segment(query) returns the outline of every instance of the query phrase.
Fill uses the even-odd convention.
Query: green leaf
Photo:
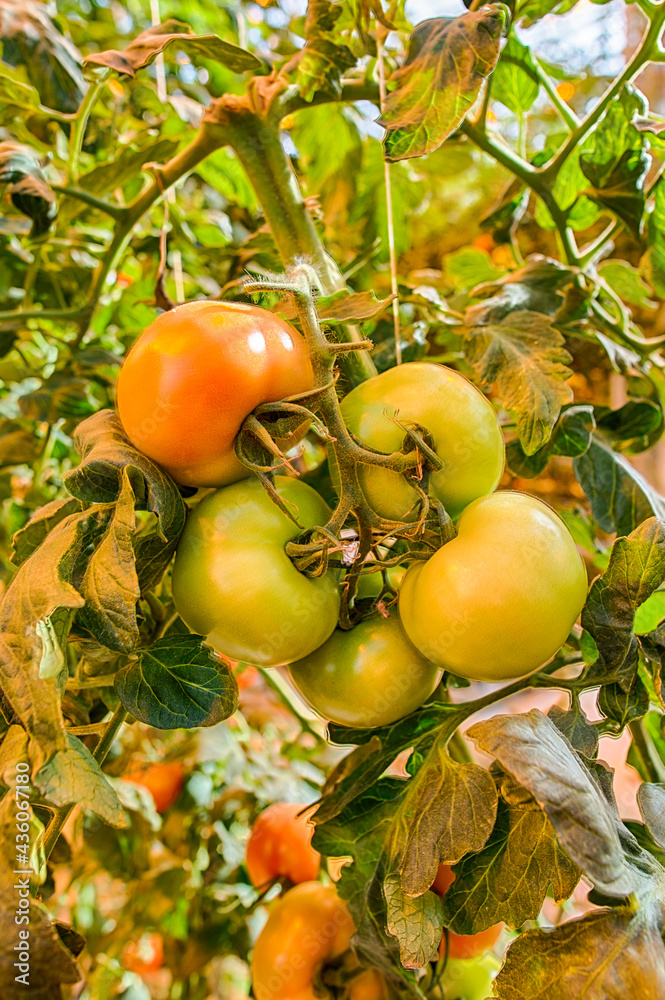
[[[577,4],[577,0],[520,0],[517,7],[516,18],[529,24],[536,22],[548,14],[557,14],[561,15],[566,13]]]
[[[585,230],[595,222],[601,214],[601,210],[597,203],[592,200],[583,193],[588,187],[588,180],[580,167],[580,156],[593,147],[593,135],[589,135],[569,155],[558,172],[552,186],[552,196],[561,209],[566,213],[568,225],[575,231]],[[538,225],[546,229],[556,229],[557,227],[543,201],[539,199],[536,205],[535,217]]]
[[[529,110],[538,96],[540,85],[538,72],[528,47],[512,34],[503,49],[500,58],[492,76],[492,98],[498,100],[514,113],[519,115]]]
[[[456,933],[468,935],[480,932],[501,921],[516,929],[527,920],[536,919],[551,885],[553,898],[558,902],[568,898],[576,888],[581,872],[562,848],[546,815],[530,794],[508,778],[504,778],[496,824],[484,849],[467,857],[454,867],[455,879],[443,897],[444,924]]]
[[[115,676],[115,691],[124,707],[138,720],[160,729],[190,728],[214,725],[232,715],[238,707],[238,693],[237,682],[226,664],[213,660],[211,651],[203,645],[204,637],[191,635],[174,635],[162,638],[141,653],[138,660],[123,667]]]
[[[640,271],[632,266],[629,262],[618,259],[612,259],[599,264],[598,273],[617,294],[627,303],[645,308],[654,308],[656,304],[650,297],[650,291],[649,287],[640,275]]]
[[[154,162],[163,163],[173,156],[179,145],[178,141],[166,138],[162,138],[157,141],[137,149],[133,146],[125,147],[114,160],[100,164],[80,177],[78,183],[80,187],[98,196],[104,195],[117,188],[121,188],[140,174],[145,164]]]
[[[554,316],[564,305],[563,290],[573,282],[575,276],[571,269],[552,259],[537,254],[530,257],[524,266],[498,279],[476,286],[471,293],[474,298],[483,298],[482,302],[467,309],[465,319],[467,326],[484,325],[499,321],[512,312],[523,310]]]
[[[665,179],[661,178],[657,183],[654,190],[654,206],[648,218],[647,236],[648,248],[641,262],[641,268],[645,276],[659,297],[665,297]]]
[[[26,111],[35,111],[38,107],[40,102],[37,90],[33,87],[25,84],[5,74],[0,74],[0,103]]]
[[[92,811],[106,823],[116,827],[125,826],[124,814],[116,793],[107,780],[91,753],[78,738],[68,734],[69,745],[57,753],[42,765],[34,776],[35,785],[49,801],[59,807],[77,803],[84,809]]]
[[[434,893],[428,891],[416,898],[408,897],[401,888],[399,876],[392,874],[385,879],[383,885],[387,909],[387,929],[399,942],[401,964],[408,969],[420,969],[437,958],[443,927],[441,898]]]
[[[566,711],[555,705],[548,711],[548,717],[564,735],[576,750],[591,759],[595,758],[598,752],[599,740],[597,730],[588,721],[579,704],[575,703],[571,710]]]
[[[665,591],[661,590],[655,592],[637,609],[634,620],[633,629],[634,633],[638,635],[644,633],[648,633],[656,629],[659,624],[665,617]]]
[[[665,500],[647,481],[625,457],[614,451],[610,442],[603,435],[593,434],[591,443],[587,451],[573,462],[575,474],[591,505],[593,515],[599,527],[606,532],[625,536],[653,514],[665,519]]]
[[[384,111],[379,121],[387,130],[385,141],[386,158],[391,161],[423,155],[437,148],[458,127],[477,98],[482,82],[493,69],[499,55],[499,44],[505,23],[504,10],[497,6],[487,6],[478,11],[468,12],[456,18],[436,18],[422,22],[414,29],[407,58],[402,68],[393,73],[390,82],[393,88],[386,99]]]
[[[594,582],[582,614],[582,626],[593,636],[599,651],[599,660],[593,668],[593,677],[602,683],[618,683],[626,694],[633,684],[638,664],[638,642],[633,632],[636,609],[659,587],[665,576],[665,523],[654,517],[644,522],[627,537],[618,538],[613,545],[608,567],[603,576]]]
[[[647,144],[644,136],[632,123],[634,116],[646,113],[646,101],[640,93],[630,86],[626,86],[617,97],[613,99],[592,136],[592,141],[588,149],[582,152],[579,159],[580,169],[592,186],[585,193],[623,221],[633,235],[639,238],[645,206],[644,182],[652,159],[647,152]]]
[[[57,213],[57,206],[55,196],[48,183],[37,154],[29,147],[16,142],[6,141],[0,143],[0,186],[5,186],[15,207],[23,214],[32,220],[31,236],[36,237],[46,233]]]
[[[84,65],[108,67],[123,75],[133,78],[138,70],[147,66],[160,54],[176,42],[178,49],[205,59],[217,61],[233,72],[241,73],[249,70],[254,71],[262,66],[261,60],[248,51],[213,34],[195,35],[186,24],[172,19],[160,25],[155,25],[140,34],[122,51],[112,50],[91,54],[85,58]]]
[[[588,404],[579,404],[563,409],[548,442],[532,455],[527,455],[518,440],[509,442],[506,448],[506,460],[511,471],[520,477],[531,478],[539,475],[545,468],[550,458],[556,456],[577,457],[584,454],[589,447],[592,433],[595,428],[593,407]]]
[[[445,727],[409,784],[397,807],[390,829],[389,851],[392,871],[397,867],[401,878],[401,888],[408,896],[420,896],[433,884],[440,862],[452,864],[469,852],[481,850],[492,830],[496,814],[497,796],[494,783],[487,769],[472,763],[458,764],[449,757],[446,747],[449,735]]]
[[[665,948],[661,936],[661,918],[655,901],[649,906],[634,910],[628,907],[604,909],[549,929],[526,930],[510,947],[503,968],[494,983],[495,996],[500,1000],[573,1000],[608,1000],[612,998],[631,997],[649,1000],[665,995]]]
[[[566,383],[573,372],[566,366],[571,357],[564,347],[564,340],[545,315],[526,310],[508,313],[501,322],[467,328],[463,344],[465,355],[483,386],[488,387],[496,380],[499,394],[506,408],[515,414],[520,441],[525,453],[530,455],[539,450],[548,439],[559,415],[561,406],[572,399],[572,391]]]
[[[485,752],[495,756],[503,768],[530,793],[543,810],[568,856],[605,895],[619,898],[629,895],[637,885],[635,873],[625,859],[618,830],[618,823],[599,786],[566,739],[553,723],[536,708],[527,713],[514,716],[502,715],[473,725],[466,734]]]

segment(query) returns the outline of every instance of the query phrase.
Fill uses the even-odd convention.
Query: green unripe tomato
[[[399,613],[407,635],[423,654],[442,667],[461,677],[492,682],[526,675],[547,662],[564,643],[586,600],[587,578],[582,559],[565,524],[548,505],[529,495],[503,490],[477,500],[467,507],[458,521],[458,536],[438,550],[427,562],[414,565],[407,572],[400,592]]]
[[[207,637],[211,645],[224,656],[267,667],[290,662],[312,652],[326,640],[337,624],[340,599],[336,576],[332,571],[319,578],[309,578],[298,571],[285,553],[283,546],[301,530],[275,505],[255,477],[234,484],[208,495],[190,514],[176,553],[172,583],[174,606],[190,629]],[[295,479],[277,476],[274,483],[281,497],[292,506],[300,524],[307,528],[326,524],[331,510],[311,487]]]
[[[449,959],[439,981],[445,1000],[485,1000],[492,997],[492,982],[500,967],[500,962],[492,955],[486,955],[481,957],[472,959]]]
[[[308,704],[325,719],[351,727],[375,727],[390,724],[419,707],[432,693],[440,677],[440,670],[421,655],[408,640],[396,613],[387,619],[377,616],[366,619],[349,631],[337,629],[323,645],[306,657],[290,665],[289,672],[294,686]]]
[[[391,453],[401,449],[406,434],[394,419],[418,423],[430,432],[436,452],[443,462],[443,469],[430,475],[429,492],[443,503],[451,517],[456,518],[469,502],[494,490],[502,474],[505,456],[502,435],[491,405],[484,395],[463,376],[451,369],[437,364],[414,362],[392,368],[354,388],[341,402],[342,413],[349,430],[361,441],[377,451]],[[399,473],[364,465],[359,470],[359,479],[368,501],[378,514],[388,520],[405,519],[419,496]],[[334,479],[336,474],[333,461],[330,468]]]

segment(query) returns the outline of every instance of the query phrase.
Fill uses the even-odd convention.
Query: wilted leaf
[[[0,466],[8,466],[26,463],[32,463],[36,457],[38,445],[35,436],[15,421],[3,420],[0,423]]]
[[[125,825],[124,814],[116,793],[104,776],[99,765],[90,752],[78,738],[68,734],[69,745],[58,752],[39,768],[33,779],[35,785],[49,801],[58,806],[62,806],[77,803],[84,809],[92,811],[105,822],[118,828]]]
[[[497,795],[494,782],[487,769],[472,763],[458,764],[449,757],[446,747],[448,733],[437,740],[408,786],[405,794],[397,805],[390,831],[391,868],[399,868],[402,891],[409,896],[420,896],[433,884],[440,863],[452,864],[469,852],[481,850],[492,831],[496,815]]]
[[[599,709],[606,718],[614,721],[622,729],[631,722],[644,716],[649,711],[649,692],[637,673],[625,688],[619,683],[604,684],[600,689],[597,701]]]
[[[528,713],[514,716],[500,716],[472,725],[467,734],[482,750],[495,756],[504,769],[528,790],[544,811],[567,854],[601,891],[609,895],[619,897],[628,896],[635,886],[634,875],[624,858],[615,820],[598,786],[564,737],[553,723],[536,708]]]
[[[53,528],[65,518],[81,509],[79,502],[72,498],[67,498],[53,501],[38,509],[24,526],[13,535],[12,542],[12,562],[19,567],[42,543]]]
[[[638,789],[637,798],[638,804],[646,826],[655,843],[665,850],[665,784],[660,784],[645,782]]]
[[[261,60],[249,52],[213,34],[203,35],[195,35],[186,24],[172,19],[160,25],[156,25],[141,33],[122,51],[110,50],[90,55],[83,61],[85,65],[106,66],[123,75],[134,77],[137,70],[149,65],[157,56],[176,42],[179,49],[206,59],[217,61],[231,71],[240,73],[249,70],[257,70],[262,66]]]
[[[619,683],[624,692],[628,691],[633,683],[638,663],[638,641],[633,632],[634,617],[637,609],[660,585],[665,577],[665,522],[651,517],[627,537],[618,538],[613,545],[608,566],[603,576],[595,581],[590,591],[582,617],[582,625],[595,640],[599,653],[599,659],[593,668],[593,677],[602,683]]]
[[[576,750],[591,759],[597,756],[599,741],[598,732],[588,721],[579,704],[577,702],[568,712],[555,705],[549,710],[548,716]]]
[[[30,147],[11,141],[0,142],[0,185],[6,185],[13,204],[22,213],[32,220],[31,236],[39,236],[46,232],[57,213],[55,196],[47,181],[38,157]],[[3,10],[0,6],[0,18]]]
[[[123,705],[136,718],[159,729],[192,728],[199,726],[212,726],[233,714],[238,705],[238,690],[236,681],[226,664],[213,660],[210,649],[202,645],[205,637],[190,635],[175,635],[162,638],[142,652],[138,660],[123,667],[115,676],[115,690]]]
[[[139,636],[136,615],[136,605],[139,598],[139,585],[136,571],[133,538],[135,526],[134,495],[125,469],[123,473],[123,486],[110,519],[104,537],[88,560],[83,578],[78,588],[85,601],[77,616],[79,622],[92,633],[99,642],[116,652],[131,652],[137,643]]]
[[[401,964],[408,969],[420,969],[437,958],[443,927],[441,898],[432,892],[426,892],[416,898],[408,897],[401,889],[399,876],[394,874],[386,877],[383,884],[387,910],[387,929],[399,942]]]
[[[133,447],[126,438],[116,413],[103,409],[78,426],[75,435],[75,445],[82,457],[79,466],[64,476],[64,482],[68,491],[80,500],[90,503],[114,503],[117,499],[123,486],[123,469],[127,471],[138,508],[152,511],[159,518],[155,531],[136,538],[134,544],[136,564],[141,592],[151,588],[161,577],[170,560],[185,522],[185,508],[181,495],[172,480],[156,465]]]
[[[60,33],[49,15],[48,5],[30,0],[1,0],[0,5],[0,41],[2,45],[2,61],[10,66],[24,68],[30,82],[38,92],[42,104],[65,113],[74,113],[84,97],[87,87],[80,68],[81,55],[71,41]]]
[[[568,898],[576,888],[581,872],[562,848],[551,824],[542,809],[525,790],[504,779],[496,825],[487,844],[482,850],[467,857],[454,867],[455,879],[443,897],[444,923],[457,934],[475,934],[501,921],[514,929],[538,915],[551,885],[553,898],[558,902]]]
[[[528,310],[509,312],[500,322],[468,328],[464,337],[464,349],[466,357],[483,385],[488,386],[497,381],[499,393],[506,408],[515,413],[521,445],[527,455],[533,454],[547,441],[559,415],[561,406],[572,399],[572,391],[566,381],[573,374],[566,364],[572,359],[564,347],[564,338],[554,328],[546,315]]]
[[[393,161],[422,155],[436,149],[460,124],[475,101],[483,81],[493,69],[499,55],[499,44],[505,21],[504,11],[499,6],[486,6],[477,11],[469,12],[455,18],[436,18],[422,22],[414,29],[407,58],[402,68],[393,73],[390,82],[394,87],[388,95],[380,122],[387,130],[385,141],[386,158]]]
[[[500,1000],[623,1000],[652,1000],[665,995],[665,952],[656,906],[639,908],[635,914],[625,907],[602,910],[547,930],[528,930],[517,939],[508,951],[503,969],[494,984],[495,996]]]
[[[316,92],[320,91],[338,96],[341,90],[341,77],[343,72],[356,65],[356,57],[346,44],[341,44],[334,30],[337,21],[342,14],[342,6],[327,0],[309,0],[305,19],[305,45],[300,54],[297,67],[297,81],[300,94],[304,100],[310,101]]]

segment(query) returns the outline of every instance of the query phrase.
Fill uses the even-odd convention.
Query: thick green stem
[[[52,190],[83,202],[105,213],[115,219],[119,219],[123,218],[127,210],[124,206],[112,204],[79,187],[74,187],[65,185],[51,184]]]
[[[537,76],[540,83],[550,99],[550,100],[566,124],[571,129],[577,128],[579,124],[579,120],[577,116],[559,94],[553,81],[543,68],[537,58],[532,56],[536,69]]]
[[[242,115],[238,113],[223,127],[229,142],[239,159],[255,192],[269,225],[282,259],[287,268],[302,260],[315,268],[323,292],[328,295],[345,287],[344,278],[322,244],[304,200],[289,158],[283,148],[277,123],[248,111]],[[359,352],[348,355],[343,363],[346,371],[355,383],[376,375],[376,368],[367,353]],[[346,327],[348,338],[353,342],[362,339],[353,328]]]
[[[126,718],[127,712],[120,703],[108,723],[92,755],[95,761],[101,766],[106,758],[113,742],[121,726]],[[63,827],[74,808],[76,804],[68,804],[57,809],[44,835],[44,850],[45,858],[48,859],[59,837]]]

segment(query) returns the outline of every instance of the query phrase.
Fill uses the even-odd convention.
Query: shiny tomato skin
[[[235,457],[234,442],[244,418],[258,405],[312,389],[313,375],[306,341],[293,327],[272,313],[250,304],[233,302],[193,301],[163,313],[142,332],[124,361],[117,383],[117,409],[125,432],[134,446],[164,468],[178,483],[196,487],[219,487],[247,477],[250,473]]]
[[[340,598],[336,575],[332,570],[320,578],[309,578],[297,570],[284,551],[285,544],[301,531],[272,501],[256,477],[236,483],[206,496],[190,513],[176,553],[172,579],[173,601],[178,612],[191,630],[207,637],[211,646],[224,656],[260,666],[273,666],[297,660],[325,642],[337,623]],[[307,528],[325,524],[330,514],[328,506],[310,486],[294,478],[275,476],[277,493],[296,511],[300,524]]]
[[[500,936],[503,925],[499,923],[476,934],[468,935],[461,935],[449,930],[443,934],[440,945],[439,954],[443,959],[446,955],[451,959],[468,959],[477,957],[492,948]],[[436,878],[430,889],[442,897],[456,878],[449,865],[441,864],[438,869]]]
[[[355,927],[346,905],[333,886],[311,881],[301,883],[288,891],[271,905],[268,919],[256,941],[251,962],[253,990],[256,1000],[317,1000],[313,985],[314,977],[321,966],[342,954],[348,949]]]
[[[185,774],[183,766],[180,762],[165,762],[151,765],[123,776],[124,780],[145,787],[151,794],[155,803],[155,808],[160,814],[166,812],[178,799],[184,786]]]
[[[296,689],[306,702],[325,719],[351,727],[377,727],[393,722],[419,707],[432,693],[440,677],[440,669],[424,658],[408,639],[396,613],[385,619],[379,615],[366,619],[347,632],[337,628],[326,643],[301,660],[289,665],[289,674]]]
[[[246,850],[246,865],[250,880],[255,887],[264,887],[277,878],[286,877],[296,884],[317,879],[320,865],[320,855],[310,845],[315,826],[309,820],[305,805],[283,802],[272,804],[259,814],[252,827]]]
[[[418,423],[430,432],[437,453],[444,463],[443,469],[430,475],[429,492],[443,503],[451,517],[456,518],[469,502],[494,490],[498,484],[504,467],[505,455],[502,434],[491,404],[476,387],[456,371],[441,365],[424,362],[411,362],[392,368],[354,388],[342,401],[341,410],[349,430],[372,449],[387,453],[400,450],[405,436],[404,430],[393,419]],[[398,473],[363,465],[359,470],[359,479],[368,500],[377,513],[388,520],[405,519],[418,499],[416,491]]]
[[[526,675],[546,663],[564,643],[586,600],[587,578],[582,559],[565,524],[547,504],[526,494],[503,490],[470,503],[458,521],[458,536],[438,550],[427,562],[415,564],[407,571],[400,590],[399,613],[406,633],[417,648],[431,660],[452,673],[470,679],[494,682]]]

